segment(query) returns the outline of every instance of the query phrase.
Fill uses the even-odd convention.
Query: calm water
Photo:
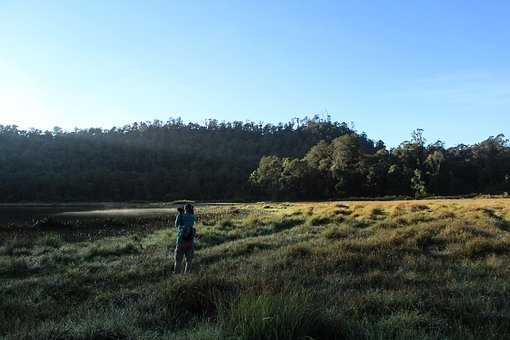
[[[70,210],[77,211],[85,211],[86,209],[90,209],[90,207],[84,208],[86,207],[60,207],[50,207],[46,206],[42,207],[34,206],[14,206],[16,207],[8,206],[0,207],[0,224],[7,224],[13,223],[17,224],[20,223],[24,224],[57,214],[64,213]]]
[[[170,214],[175,212],[175,208],[121,208],[113,209],[108,206],[66,206],[62,207],[54,206],[0,206],[0,224],[30,224],[41,219],[54,216],[71,216],[75,217],[96,216],[145,216]]]
[[[46,205],[42,206],[30,205],[0,205],[0,227],[12,225],[23,226],[31,226],[37,221],[45,218],[52,217],[59,219],[81,220],[91,218],[98,220],[114,217],[124,217],[128,219],[139,218],[146,219],[161,218],[174,216],[177,207],[171,205],[118,203],[99,204],[78,205]],[[206,207],[209,213],[216,211],[216,208],[222,209],[232,205],[231,203],[200,203],[194,205],[198,209],[202,209]]]

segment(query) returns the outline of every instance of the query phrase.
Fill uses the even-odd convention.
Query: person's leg
[[[174,273],[180,273],[181,271],[181,267],[184,253],[181,246],[176,246],[175,251],[175,255]]]
[[[188,249],[187,248],[185,253],[186,259],[186,264],[185,271],[186,273],[190,273],[192,269],[192,264],[194,252],[194,248],[193,245],[190,245]]]

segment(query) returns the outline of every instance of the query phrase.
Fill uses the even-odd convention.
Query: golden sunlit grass
[[[505,199],[463,199],[378,202],[276,203],[241,204],[198,207],[200,241],[196,253],[196,274],[177,276],[171,274],[175,232],[170,224],[174,216],[143,214],[138,217],[109,213],[107,218],[95,217],[66,233],[58,229],[9,237],[0,243],[0,335],[8,338],[61,339],[144,338],[153,339],[264,339],[268,338],[363,339],[436,339],[505,338],[510,336],[510,201]],[[91,238],[70,237],[68,233],[81,233],[90,223],[107,224],[122,232],[94,233]],[[48,222],[66,226],[63,220]],[[137,225],[145,225],[144,233],[140,232]]]

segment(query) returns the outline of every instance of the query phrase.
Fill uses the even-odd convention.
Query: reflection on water
[[[136,216],[159,215],[173,213],[177,210],[174,208],[126,208],[122,209],[106,209],[94,210],[74,211],[70,211],[59,213],[59,215],[72,216],[103,216],[107,215],[116,216]]]
[[[115,204],[93,205],[48,205],[44,206],[26,205],[0,205],[0,247],[5,240],[15,237],[27,239],[39,237],[41,233],[57,233],[67,242],[74,242],[89,241],[112,236],[129,235],[143,236],[162,228],[173,228],[175,221],[176,210],[175,205],[167,204],[128,204],[122,205]],[[195,205],[200,221],[207,221],[209,226],[234,214],[241,214],[239,209],[233,209],[232,204],[218,203],[211,204],[204,203]]]
[[[40,237],[41,233],[58,233],[63,240],[70,242],[90,241],[107,237],[131,235],[142,236],[162,228],[173,227],[175,219],[175,208],[167,208],[139,207],[127,206],[123,208],[113,209],[111,205],[99,206],[5,206],[0,206],[0,247],[6,240],[14,238],[23,239],[31,239]]]
[[[0,225],[19,224],[31,224],[38,220],[54,216],[65,217],[65,216],[74,217],[91,217],[96,216],[100,217],[115,216],[152,216],[170,214],[175,213],[175,208],[125,208],[111,209],[111,207],[99,206],[92,206],[74,206],[70,207],[46,206],[0,206]]]
[[[142,218],[144,220],[150,219],[167,220],[175,217],[176,209],[176,205],[163,203],[149,203],[145,204],[131,203],[103,203],[105,204],[61,205],[0,205],[0,227],[11,226],[33,226],[37,221],[48,219],[60,222],[53,225],[64,224],[69,224],[76,225],[75,221],[102,221],[106,220],[127,221],[133,221],[138,220],[136,223],[140,224]],[[198,203],[194,205],[199,210],[207,208],[207,215],[220,215],[224,213],[225,209],[231,207],[233,203]]]
[[[4,224],[17,223],[25,223],[44,218],[59,213],[63,212],[67,209],[61,209],[53,207],[35,207],[31,206],[29,207],[0,207],[0,223]]]

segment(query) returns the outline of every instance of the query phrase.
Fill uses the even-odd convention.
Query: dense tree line
[[[21,130],[14,126],[0,126],[0,201],[7,202],[32,201],[101,201],[168,200],[187,198],[202,200],[248,199],[254,197],[254,189],[248,181],[249,174],[256,168],[261,157],[270,154],[282,157],[302,157],[310,147],[322,140],[330,141],[339,136],[353,132],[346,124],[333,122],[328,118],[315,117],[277,125],[248,122],[220,122],[211,119],[202,124],[191,123],[186,124],[180,119],[170,119],[165,123],[160,121],[136,123],[122,127],[107,130],[94,128],[65,131],[57,127],[51,131]]]
[[[508,142],[502,134],[471,146],[463,145],[447,148],[440,142],[427,145],[421,129],[412,133],[412,140],[401,143],[398,147],[388,150],[382,142],[374,142],[365,135],[353,132],[345,134],[331,141],[324,140],[315,145],[302,157],[293,158],[274,155],[261,158],[257,169],[250,175],[250,182],[274,199],[323,199],[349,197],[400,196],[422,197],[432,195],[460,195],[474,193],[489,193],[502,194],[510,191],[510,148]]]
[[[412,138],[389,151],[382,141],[375,142],[342,123],[316,117],[276,125],[247,122],[219,122],[211,119],[203,124],[185,123],[180,119],[137,123],[107,130],[94,128],[65,131],[57,127],[51,131],[21,130],[14,126],[0,126],[0,202],[38,201],[113,201],[195,199],[200,200],[266,199],[330,199],[346,197],[402,195],[408,196],[451,195],[474,193],[501,193],[510,191],[510,146],[502,134],[471,146],[463,145],[447,148],[440,142],[427,145],[421,130],[414,131]]]

